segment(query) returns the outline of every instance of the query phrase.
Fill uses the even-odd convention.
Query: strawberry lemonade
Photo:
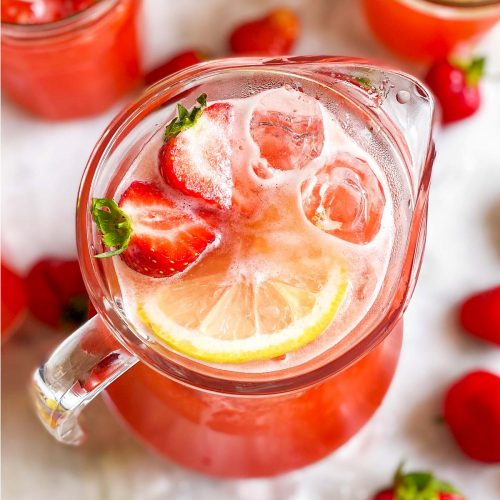
[[[234,377],[280,376],[314,363],[342,344],[354,346],[370,327],[368,319],[386,281],[388,264],[397,246],[396,216],[405,228],[408,191],[391,189],[402,170],[388,168],[388,176],[377,161],[348,135],[335,115],[314,93],[284,85],[243,98],[211,101],[209,95],[200,95],[193,107],[178,103],[176,116],[164,114],[162,123],[117,181],[108,198],[93,198],[93,218],[104,245],[97,256],[130,324],[147,345],[159,344],[186,360]],[[322,382],[302,390],[268,396],[226,395],[184,386],[139,362],[106,389],[109,402],[140,438],[165,457],[203,473],[226,477],[268,476],[303,466],[328,454],[357,432],[379,405],[393,376],[401,343],[401,323],[390,336],[355,364]]]
[[[116,276],[125,313],[144,339],[153,338],[184,356],[245,372],[267,372],[302,364],[335,345],[356,326],[373,304],[385,275],[394,238],[394,217],[389,184],[377,162],[345,133],[333,114],[317,99],[291,87],[284,86],[241,99],[212,101],[203,93],[190,110],[179,102],[176,115],[144,146],[111,198],[93,200],[92,214],[106,248],[95,257],[113,259],[107,274]]]
[[[97,314],[69,337],[33,375],[33,398],[42,423],[55,438],[67,444],[80,444],[86,434],[77,420],[84,406],[102,391],[111,407],[140,440],[162,456],[194,470],[219,477],[249,477],[270,476],[303,467],[331,453],[357,433],[379,407],[393,377],[401,347],[403,313],[416,282],[425,239],[428,189],[434,151],[432,139],[433,101],[427,90],[410,76],[360,60],[319,56],[265,59],[237,58],[202,63],[153,85],[111,123],[95,147],[81,183],[77,213],[77,240],[81,270]]]

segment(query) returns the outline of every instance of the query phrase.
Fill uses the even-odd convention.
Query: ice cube
[[[350,242],[358,244],[365,244],[372,240],[379,231],[385,203],[385,196],[381,185],[376,175],[367,162],[348,153],[342,153],[304,182],[301,187],[302,202],[305,215],[312,223],[322,230]]]
[[[301,169],[313,159],[320,155],[323,147],[324,137],[323,122],[320,105],[317,100],[302,92],[286,87],[267,92],[258,103],[253,112],[250,126],[252,138],[259,147],[261,157],[267,161],[270,167],[281,170]]]

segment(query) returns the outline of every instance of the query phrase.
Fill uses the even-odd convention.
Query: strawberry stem
[[[484,70],[485,68],[486,58],[484,57],[473,58],[472,60],[466,69],[466,74],[467,84],[470,86],[476,86],[484,75]]]
[[[106,258],[121,254],[128,246],[132,232],[132,227],[130,219],[126,214],[113,200],[104,198],[94,198],[92,202],[92,216],[102,236],[102,240],[105,246],[112,248],[109,251],[95,255],[94,258]]]
[[[208,94],[201,94],[197,99],[199,106],[194,106],[190,112],[181,104],[177,104],[177,117],[172,120],[166,127],[164,141],[166,142],[171,138],[176,137],[181,132],[194,126],[201,115],[204,109],[207,105],[206,99]]]
[[[395,500],[439,500],[440,493],[454,493],[459,494],[460,492],[450,484],[439,480],[430,472],[420,471],[405,473],[403,470],[403,462],[398,468],[394,476],[393,487],[395,494]]]
[[[354,80],[359,83],[362,88],[366,90],[370,90],[372,87],[372,81],[367,77],[360,76],[358,77],[354,77]]]
[[[467,84],[470,87],[478,86],[477,85],[484,75],[486,62],[486,57],[475,57],[471,59],[450,58],[450,63],[457,68],[458,68],[464,72]]]

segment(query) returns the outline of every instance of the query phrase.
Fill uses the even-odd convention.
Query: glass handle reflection
[[[138,359],[123,347],[106,328],[99,316],[95,316],[76,331],[57,348],[46,362],[35,371],[31,384],[31,393],[38,417],[50,434],[60,442],[71,445],[77,445],[83,442],[86,435],[79,422],[80,413],[88,403],[118,377],[136,363]]]

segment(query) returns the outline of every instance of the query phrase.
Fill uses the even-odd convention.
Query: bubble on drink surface
[[[396,100],[401,104],[405,104],[409,102],[411,97],[409,92],[405,90],[401,90],[397,92],[396,96]]]
[[[324,144],[324,132],[323,121],[320,104],[317,100],[304,93],[286,86],[266,93],[258,102],[253,112],[250,125],[250,131],[252,138],[258,146],[260,150],[261,157],[267,161],[270,167],[281,170],[301,169],[312,160],[320,155]]]
[[[385,197],[383,189],[375,173],[367,162],[348,153],[341,153],[331,162],[322,167],[313,175],[304,181],[301,187],[302,204],[306,217],[316,226],[325,232],[355,244],[365,244],[371,241],[379,231],[385,204]]]

